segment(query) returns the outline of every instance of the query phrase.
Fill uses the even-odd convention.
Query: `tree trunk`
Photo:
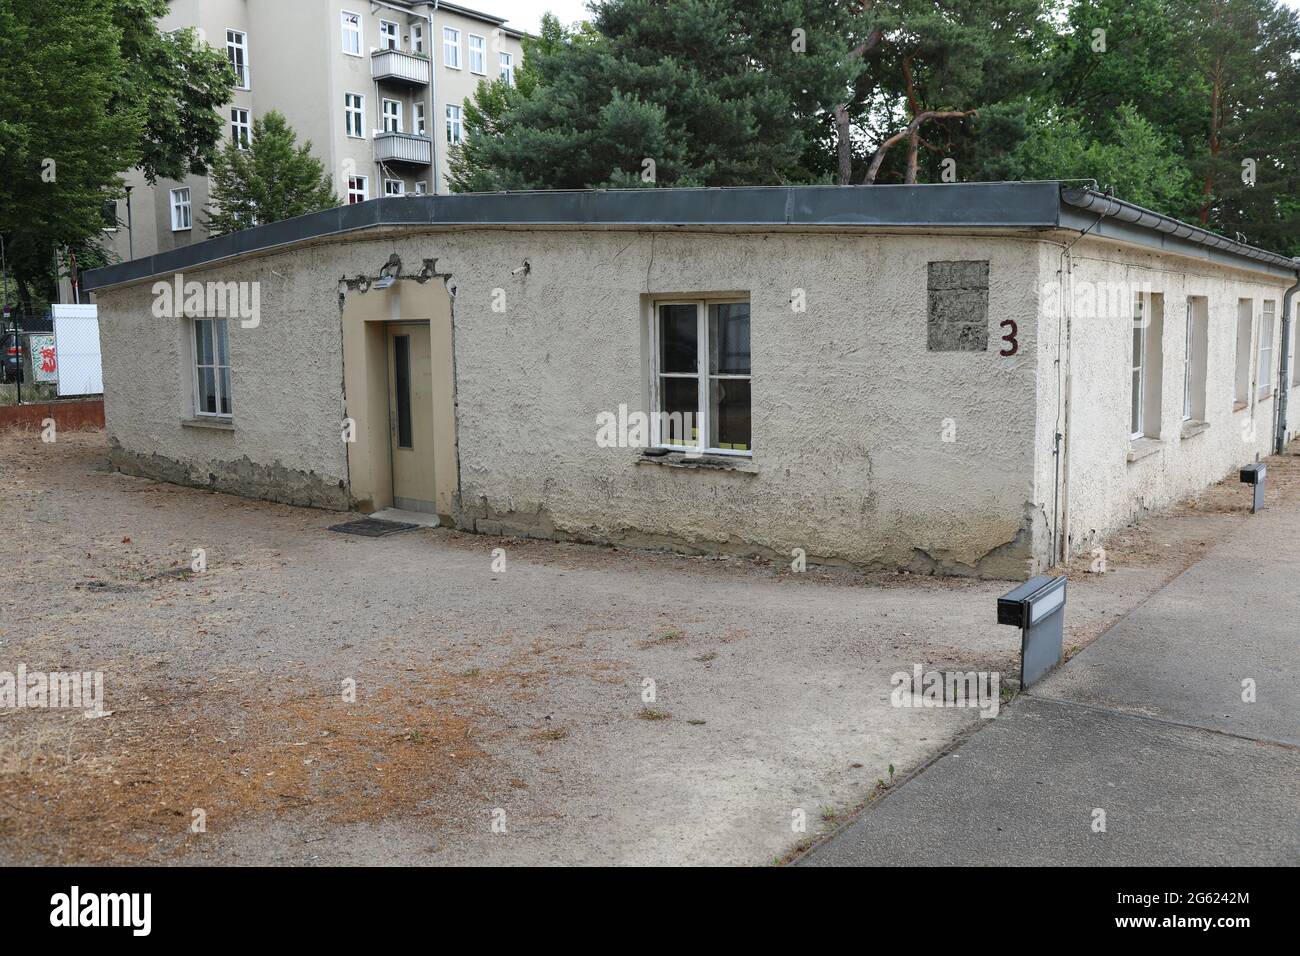
[[[835,107],[834,114],[834,119],[837,136],[838,174],[838,185],[850,185],[852,173],[852,154],[850,134],[850,122],[847,104],[842,104]]]
[[[1215,180],[1215,165],[1221,150],[1220,131],[1222,124],[1222,57],[1216,59],[1212,77],[1211,119],[1209,145],[1211,161],[1203,183],[1203,202],[1198,213],[1199,221],[1203,226],[1207,225],[1213,201],[1213,192]]]
[[[907,127],[888,138],[880,145],[873,156],[863,184],[874,184],[885,157],[891,147],[905,138],[910,139],[910,151],[906,183],[914,183],[916,175],[916,154],[920,128],[929,120],[960,118],[976,115],[977,111],[972,109],[965,111],[927,111],[919,113]]]

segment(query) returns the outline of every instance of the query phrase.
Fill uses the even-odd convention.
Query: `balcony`
[[[431,166],[432,149],[430,137],[405,133],[381,132],[374,135],[374,155],[376,162],[405,164],[413,166]]]
[[[374,50],[371,54],[372,79],[401,84],[414,87],[427,86],[430,81],[430,61],[426,57],[415,55],[399,50]]]

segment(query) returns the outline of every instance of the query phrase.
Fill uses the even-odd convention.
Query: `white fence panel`
[[[103,388],[99,330],[96,305],[56,304],[52,306],[58,377],[57,392],[58,396],[102,394]]]

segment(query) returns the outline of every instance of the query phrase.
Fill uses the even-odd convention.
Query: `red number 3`
[[[1017,336],[1018,328],[1014,320],[1006,319],[999,324],[1003,328],[1010,327],[1010,331],[1002,336],[1003,341],[1007,343],[1008,347],[999,351],[999,355],[1004,356],[1009,356],[1017,354],[1018,350],[1018,343]]]

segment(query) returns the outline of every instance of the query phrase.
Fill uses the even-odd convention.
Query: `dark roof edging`
[[[1295,264],[1283,257],[1228,240],[1090,190],[1063,190],[1060,182],[1031,182],[856,186],[804,186],[545,191],[388,197],[330,209],[207,240],[153,255],[84,272],[81,287],[90,291],[143,280],[254,253],[372,228],[430,225],[603,226],[795,226],[1086,229],[1109,217],[1126,224],[1140,242],[1177,252],[1163,237],[1205,246],[1217,257],[1295,272]],[[1165,222],[1180,225],[1185,232],[1171,233]]]

